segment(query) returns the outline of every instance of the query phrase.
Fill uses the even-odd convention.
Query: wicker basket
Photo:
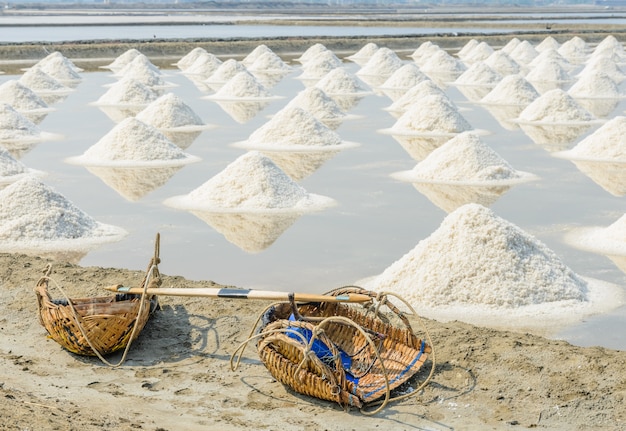
[[[101,357],[125,348],[136,339],[158,305],[156,295],[118,294],[104,297],[52,299],[48,291],[50,279],[51,265],[47,266],[44,276],[40,278],[35,288],[38,303],[39,319],[51,338],[69,351],[81,355]],[[162,284],[158,268],[159,236],[157,233],[154,256],[151,260],[142,283],[142,287],[158,287]]]
[[[378,294],[358,288],[342,288],[328,294],[361,293],[367,294],[377,301],[367,308],[361,305],[332,302],[302,304],[286,303],[275,304],[264,312],[258,338],[257,350],[262,361],[276,379],[299,393],[339,403],[345,408],[352,406],[360,408],[375,405],[385,405],[389,401],[405,396],[391,398],[390,393],[416,374],[431,354],[433,347],[415,335],[406,317],[384,297],[380,298]],[[384,314],[380,311],[381,303],[378,299],[384,301],[391,311]]]

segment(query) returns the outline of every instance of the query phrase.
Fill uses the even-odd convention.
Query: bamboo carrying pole
[[[263,300],[284,301],[289,301],[291,294],[296,302],[353,302],[360,303],[371,302],[372,298],[367,295],[353,293],[335,296],[318,294],[296,293],[291,293],[285,292],[226,288],[146,288],[145,293],[149,295],[184,296],[191,297],[202,297]],[[144,288],[136,287],[125,287],[121,285],[106,286],[104,289],[118,293],[141,294],[144,292]]]

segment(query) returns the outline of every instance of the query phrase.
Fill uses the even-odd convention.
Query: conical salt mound
[[[409,63],[402,66],[393,73],[380,87],[386,89],[409,89],[418,84],[429,79],[424,73],[422,73],[417,65],[413,63]]]
[[[38,126],[18,112],[11,106],[4,103],[0,103],[0,142],[5,141],[17,142],[22,141],[31,141],[41,139],[42,132]]]
[[[61,82],[69,81],[69,82],[82,80],[82,78],[79,74],[80,69],[75,66],[71,61],[58,52],[50,54],[43,59],[36,63],[33,67],[37,67],[54,78]]]
[[[157,165],[179,165],[197,161],[198,159],[184,152],[155,128],[133,117],[129,117],[119,123],[96,143],[90,147],[80,156],[68,159],[69,162],[79,164],[101,166],[134,166]]]
[[[535,48],[539,53],[549,50],[557,50],[561,47],[559,43],[555,38],[551,36],[547,36],[547,37],[543,39],[540,43],[535,46]]]
[[[538,56],[533,59],[528,66],[531,68],[534,68],[543,62],[548,61],[552,61],[556,62],[566,70],[572,69],[572,66],[567,59],[562,56],[557,50],[553,49],[547,49],[541,52],[540,52]]]
[[[626,162],[626,142],[624,138],[626,135],[626,116],[616,116],[604,124],[599,128],[581,141],[571,149],[562,153],[565,157],[577,159],[622,162]]]
[[[261,44],[256,47],[240,62],[247,67],[251,65],[262,55],[266,53],[275,53],[271,49],[264,44]]]
[[[423,42],[417,49],[416,48],[410,56],[414,61],[417,64],[421,66],[434,54],[443,50],[439,46],[435,44],[430,41]]]
[[[213,54],[206,52],[208,53],[200,53],[191,65],[190,65],[182,71],[186,75],[197,75],[202,77],[207,78],[213,73],[214,73],[222,62],[218,57]]]
[[[195,60],[202,54],[209,54],[204,48],[200,47],[196,47],[189,52],[185,55],[177,62],[175,64],[179,69],[184,71],[187,68],[192,65]]]
[[[19,82],[33,91],[38,94],[59,93],[65,93],[71,91],[71,89],[61,83],[56,79],[38,68],[30,68],[19,78]]]
[[[606,74],[617,83],[621,83],[626,77],[626,75],[620,68],[612,59],[605,57],[597,57],[587,63],[583,69],[578,75],[579,78],[589,74],[594,74],[600,71]]]
[[[316,57],[321,53],[327,51],[331,51],[321,43],[317,43],[306,49],[300,57],[294,60],[301,62],[303,64]]]
[[[6,103],[12,106],[17,111],[22,113],[24,112],[40,110],[48,110],[49,108],[48,104],[32,90],[21,83],[17,80],[13,79],[3,83],[0,87],[0,103]]]
[[[176,197],[166,200],[166,204],[184,209],[214,211],[234,211],[238,212],[255,211],[298,211],[310,209],[316,205],[323,204],[327,205],[333,200],[310,194],[302,187],[295,182],[268,157],[257,151],[249,151],[236,159],[222,171],[203,184],[186,195]]]
[[[217,69],[204,81],[207,83],[224,83],[233,77],[238,73],[247,71],[247,69],[242,63],[237,61],[233,59],[228,59],[219,65]]]
[[[353,95],[368,92],[368,86],[358,78],[342,68],[337,68],[332,70],[319,80],[315,86],[321,89],[328,95]]]
[[[151,88],[156,87],[161,87],[166,86],[166,82],[164,80],[160,71],[144,56],[137,57],[120,71],[118,76],[122,77],[122,79],[127,80],[131,79],[139,82]]]
[[[253,75],[246,71],[238,73],[229,80],[213,95],[209,96],[209,98],[222,99],[226,100],[233,99],[255,99],[272,98],[271,94]]]
[[[318,120],[310,113],[298,107],[289,108],[285,107],[279,111],[266,123],[253,132],[249,137],[247,142],[255,145],[265,145],[278,148],[303,147],[313,149],[341,145],[342,141],[338,134],[334,132]]]
[[[593,73],[586,74],[580,77],[577,82],[572,85],[567,92],[575,98],[600,98],[604,99],[619,98],[623,96],[617,84],[605,72],[597,71]]]
[[[482,141],[474,132],[464,132],[447,141],[444,145],[434,150],[422,161],[415,166],[413,170],[397,177],[400,179],[407,178],[430,182],[456,182],[471,183],[498,182],[522,179],[524,175],[518,172],[498,154]]]
[[[491,69],[497,72],[503,76],[503,77],[514,74],[518,74],[520,71],[520,65],[507,54],[503,50],[499,50],[492,53],[488,58],[484,60],[484,64],[488,65]]]
[[[3,248],[10,244],[17,244],[37,246],[47,242],[58,242],[64,240],[74,242],[83,239],[96,239],[114,236],[118,238],[123,231],[117,228],[99,223],[60,194],[36,179],[32,178],[25,178],[8,186],[0,192],[0,239]]]
[[[330,51],[322,51],[321,53],[307,61],[302,67],[303,73],[298,77],[302,79],[319,79],[334,69],[341,67],[343,63]]]
[[[393,135],[394,132],[419,133],[448,134],[456,134],[473,129],[464,117],[459,112],[456,106],[445,97],[436,95],[423,97],[405,112],[396,122],[390,130]]]
[[[359,49],[358,51],[351,55],[346,57],[347,59],[352,60],[367,60],[373,56],[379,48],[378,44],[371,42],[369,42]]]
[[[560,89],[555,89],[545,93],[536,99],[521,112],[518,119],[524,122],[537,122],[561,124],[587,122],[595,120],[595,117],[586,110],[568,94]]]
[[[551,59],[547,59],[535,65],[525,77],[529,82],[554,82],[558,83],[567,82],[571,79],[567,71],[557,60]]]
[[[570,39],[564,42],[558,49],[559,54],[560,54],[571,63],[578,64],[583,62],[588,56],[588,47],[586,42],[582,38],[575,36]]]
[[[144,84],[133,79],[122,79],[110,87],[95,103],[98,105],[106,105],[115,106],[119,105],[142,106],[146,106],[158,98],[157,94],[154,91]]]
[[[463,61],[470,64],[483,61],[487,59],[494,52],[493,48],[483,41],[478,44],[462,58]]]
[[[461,59],[463,60],[467,54],[471,52],[479,43],[477,39],[471,38],[459,51],[456,55]]]
[[[24,164],[12,157],[9,152],[0,146],[0,184],[12,182],[16,179],[20,178],[24,175],[30,173],[35,173],[35,171],[29,169]]]
[[[341,121],[346,117],[346,113],[340,109],[337,103],[322,90],[316,87],[309,87],[296,95],[284,108],[290,108],[299,107],[311,113],[314,117],[323,122],[328,121]]]
[[[149,104],[146,108],[136,115],[137,119],[158,129],[172,129],[187,126],[196,126],[204,124],[201,118],[178,96],[172,93],[167,93]]]
[[[467,68],[462,62],[453,57],[443,50],[438,50],[426,61],[420,66],[422,71],[427,74],[431,73],[438,74],[459,74],[465,71]]]
[[[374,54],[362,68],[356,73],[357,75],[370,76],[389,77],[404,64],[402,62],[395,52],[388,48],[382,47],[374,53]]]
[[[517,105],[526,107],[532,102],[539,97],[539,94],[532,84],[527,81],[523,76],[516,74],[504,77],[488,94],[481,99],[481,103],[503,105]]]
[[[477,86],[494,86],[502,79],[502,75],[501,75],[483,62],[479,62],[473,64],[453,82],[458,85]]]
[[[520,38],[514,37],[502,47],[501,51],[502,51],[509,55],[521,42]]]
[[[416,104],[421,99],[425,97],[435,95],[445,98],[449,98],[442,89],[429,79],[412,87],[402,96],[388,107],[386,110],[400,112],[404,112],[409,109],[412,105]]]
[[[527,40],[522,41],[508,54],[512,58],[517,62],[522,65],[528,65],[533,59],[539,55],[538,51],[531,45]]]
[[[285,72],[291,70],[291,67],[286,63],[276,54],[272,52],[265,52],[258,57],[253,63],[248,66],[248,70],[256,72],[263,72],[268,73]]]
[[[137,57],[143,55],[140,51],[134,48],[131,48],[115,58],[113,62],[108,65],[103,67],[115,71],[113,72],[120,70],[132,61]]]
[[[371,283],[370,287],[376,291],[390,291],[400,295],[413,305],[420,307],[441,307],[457,305],[480,305],[495,309],[510,309],[559,301],[586,302],[587,284],[561,261],[556,254],[545,245],[515,225],[499,217],[492,211],[478,204],[467,204],[457,209],[445,218],[438,229],[409,252],[391,265]]]

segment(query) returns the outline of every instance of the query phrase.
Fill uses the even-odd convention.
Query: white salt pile
[[[267,122],[252,133],[246,141],[236,144],[236,146],[255,149],[296,151],[300,150],[319,151],[333,151],[353,145],[342,141],[338,134],[331,130],[307,111],[298,107],[285,107],[279,111]]]
[[[375,54],[379,47],[376,43],[370,42],[361,47],[356,53],[349,56],[345,57],[347,59],[353,61],[358,64],[364,64]]]
[[[146,106],[158,98],[158,94],[144,84],[133,79],[122,79],[117,82],[106,91],[94,104],[102,106],[128,106],[139,107]]]
[[[61,194],[34,178],[25,178],[8,186],[0,192],[0,246],[3,251],[34,249],[42,250],[61,249],[74,249],[89,248],[99,243],[119,240],[128,233],[120,228],[98,222],[76,206]]]
[[[82,80],[82,78],[79,73],[82,69],[77,67],[68,59],[59,52],[55,52],[50,54],[43,59],[37,62],[33,67],[37,67],[54,78],[63,83],[71,83]]]
[[[192,75],[207,78],[217,69],[222,62],[218,57],[213,54],[206,52],[208,53],[200,53],[197,57],[194,62],[182,71],[183,74],[188,75]]]
[[[114,59],[114,61],[108,65],[101,67],[111,70],[115,72],[120,70],[137,57],[143,55],[140,51],[134,48],[131,48],[126,51]]]
[[[494,185],[513,184],[529,180],[533,178],[532,174],[517,171],[498,154],[481,140],[479,136],[472,132],[463,132],[454,137],[438,148],[434,150],[411,170],[397,173],[391,176],[397,179],[413,183],[417,182],[470,185]]]
[[[601,71],[595,71],[595,73],[589,73],[582,76],[566,91],[574,98],[598,99],[616,99],[621,98],[625,95],[620,90],[617,84],[605,73]]]
[[[27,176],[38,176],[43,175],[43,172],[28,168],[28,167],[21,162],[15,159],[7,150],[0,146],[0,188],[7,184],[17,181]]]
[[[602,56],[613,57],[617,59],[623,60],[626,56],[623,45],[612,35],[608,35],[596,46],[591,55],[591,57]]]
[[[183,71],[193,64],[198,57],[203,54],[209,54],[204,48],[200,47],[195,47],[189,52],[185,55],[177,62],[174,65]]]
[[[514,37],[501,48],[502,49],[500,50],[509,55],[521,42],[521,40],[516,37]]]
[[[417,64],[421,66],[433,55],[438,52],[443,50],[439,46],[435,44],[430,41],[426,41],[419,46],[410,56],[414,61]]]
[[[303,212],[317,210],[334,204],[333,199],[308,193],[305,189],[296,183],[286,174],[268,157],[257,151],[249,151],[238,158],[219,173],[203,184],[186,195],[173,197],[166,200],[165,204],[174,207],[189,210],[224,212]]]
[[[338,68],[342,66],[342,62],[335,54],[328,50],[321,52],[316,56],[308,60],[302,66],[303,73],[298,77],[301,79],[310,79],[315,80],[319,79],[335,68]]]
[[[261,55],[268,53],[274,53],[266,44],[261,44],[256,47],[247,55],[243,58],[241,62],[244,66],[248,67],[252,65]]]
[[[326,51],[330,51],[322,43],[317,43],[306,49],[302,55],[294,60],[303,64],[314,58],[318,56],[322,53]]]
[[[217,69],[207,78],[203,81],[210,84],[221,84],[226,82],[238,73],[247,71],[247,69],[242,63],[237,61],[233,59],[227,59],[219,65]]]
[[[480,103],[498,105],[517,105],[526,107],[532,102],[539,97],[539,94],[532,84],[527,81],[523,76],[516,74],[506,76],[485,96],[481,99]]]
[[[560,65],[566,70],[570,71],[573,67],[566,58],[565,58],[554,49],[547,49],[543,51],[528,64],[529,68],[534,68],[540,64],[545,61],[555,61]]]
[[[479,43],[479,41],[473,38],[472,38],[458,51],[456,55],[461,59],[463,60],[467,54],[468,55]]]
[[[503,50],[499,50],[494,52],[486,59],[485,59],[484,63],[503,76],[506,76],[519,73],[521,69],[520,65],[514,60],[505,52]]]
[[[597,57],[587,62],[587,63],[583,69],[577,76],[579,78],[589,74],[594,74],[599,71],[604,73],[611,77],[616,83],[620,83],[626,79],[626,75],[616,63],[612,59],[605,57]]]
[[[444,98],[448,98],[445,92],[431,80],[426,80],[412,87],[402,96],[385,109],[392,112],[405,112],[412,106],[419,103],[419,100],[427,96],[436,95]]]
[[[366,286],[378,292],[390,291],[402,296],[422,315],[440,319],[457,319],[472,323],[514,327],[544,326],[549,327],[558,322],[563,323],[579,319],[581,315],[597,312],[601,308],[612,308],[618,306],[614,301],[620,296],[615,292],[595,291],[596,287],[576,274],[560,260],[558,256],[543,243],[514,224],[503,219],[487,208],[478,204],[467,204],[450,213],[435,232],[418,243],[416,247],[391,265]],[[535,315],[540,322],[532,324]]]
[[[188,105],[178,96],[172,93],[167,93],[151,103],[135,117],[137,119],[160,130],[203,130],[207,127],[199,116],[194,112],[192,108]]]
[[[537,64],[527,73],[525,77],[528,81],[537,83],[538,82],[563,83],[569,82],[571,79],[568,72],[557,60],[551,59],[547,59]]]
[[[561,47],[559,43],[555,38],[551,36],[547,36],[547,37],[543,39],[540,43],[535,46],[535,49],[540,53],[541,53],[548,50],[557,50]]]
[[[173,84],[169,84],[163,79],[162,72],[155,66],[144,56],[138,56],[115,75],[125,80],[134,80],[154,89],[160,88],[171,87]]]
[[[570,39],[564,42],[558,49],[559,54],[560,54],[571,63],[578,64],[583,62],[587,58],[588,54],[588,47],[586,42],[582,38],[575,36]]]
[[[42,113],[49,112],[53,110],[40,96],[17,80],[11,79],[0,85],[0,102],[9,104],[18,112],[22,114],[35,113]]]
[[[249,70],[254,72],[271,73],[284,73],[289,71],[293,68],[286,63],[276,54],[273,52],[265,52],[258,57],[253,63],[248,66]]]
[[[30,68],[19,78],[19,82],[30,89],[38,95],[59,94],[67,94],[73,90],[64,85],[54,78],[39,68]]]
[[[375,76],[388,78],[404,64],[393,50],[383,47],[377,50],[362,68],[356,72],[357,76]]]
[[[460,114],[457,107],[446,97],[439,95],[430,95],[419,99],[419,103],[413,104],[407,111],[402,114],[390,129],[384,129],[379,131],[382,133],[388,133],[394,135],[408,135],[415,136],[419,135],[438,136],[452,135],[471,130],[472,128],[465,118]]]
[[[462,57],[459,57],[466,63],[470,64],[483,61],[487,59],[492,53],[493,55],[494,49],[490,45],[483,41],[479,43]]]
[[[422,71],[427,74],[437,74],[452,75],[459,74],[465,71],[467,68],[461,61],[453,57],[445,51],[440,49],[435,52],[420,66]]]
[[[385,81],[379,88],[383,89],[402,90],[406,90],[411,88],[420,83],[430,79],[423,73],[422,73],[417,65],[413,63],[409,63],[403,65],[390,76]]]
[[[299,107],[310,113],[321,122],[327,124],[328,122],[333,123],[342,121],[347,118],[347,114],[339,107],[337,103],[322,90],[316,87],[309,87],[296,95],[284,108],[292,108]]]
[[[569,159],[606,162],[617,162],[626,163],[626,116],[616,116],[604,124],[591,134],[582,140],[570,150],[555,153],[555,155]]]
[[[26,117],[15,110],[12,106],[5,103],[0,103],[0,142],[37,142],[54,139],[56,135],[42,132],[40,128]]]
[[[528,65],[533,59],[539,55],[538,51],[534,48],[530,42],[523,40],[510,52],[507,54],[517,62],[522,65]]]
[[[566,234],[564,239],[569,244],[581,249],[609,256],[626,256],[626,213],[615,222],[607,227],[586,227],[574,229]]]
[[[336,68],[329,72],[317,82],[315,86],[323,90],[327,94],[331,96],[338,95],[360,95],[368,93],[369,89],[367,85],[357,77],[353,75],[349,72],[342,68]]]
[[[95,144],[88,148],[82,155],[67,159],[68,163],[90,166],[125,166],[129,167],[140,166],[177,166],[199,161],[199,159],[184,152],[155,128],[131,117],[125,119],[118,124]]]
[[[266,100],[275,98],[252,74],[247,71],[243,71],[236,74],[229,80],[214,94],[206,97],[206,98],[217,100]]]
[[[495,87],[498,82],[502,80],[502,75],[483,62],[478,62],[473,64],[454,81],[454,85],[477,86]]]
[[[577,124],[588,123],[595,120],[595,117],[585,109],[569,95],[562,90],[557,88],[543,94],[532,102],[521,112],[517,121],[521,123],[552,124]]]

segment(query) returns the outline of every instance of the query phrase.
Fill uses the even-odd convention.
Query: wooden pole
[[[353,302],[360,303],[371,302],[372,298],[368,295],[352,293],[348,294],[335,296],[318,294],[296,293],[243,289],[221,288],[146,288],[146,294],[153,295],[223,298],[236,299],[268,300],[279,301],[289,301],[291,294],[296,302]],[[119,285],[105,287],[106,290],[118,293],[142,294],[145,289],[138,287],[126,287]]]

